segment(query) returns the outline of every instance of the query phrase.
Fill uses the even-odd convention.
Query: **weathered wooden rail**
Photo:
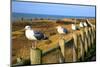
[[[58,39],[59,37],[57,38],[56,42],[52,44],[52,43],[48,45],[51,45],[51,48],[50,46],[48,50],[48,48],[46,49],[41,48],[35,49],[31,48],[30,51],[30,60],[31,64],[35,64],[33,65],[37,64],[52,63],[58,63],[67,62],[71,62],[84,61],[84,58],[85,56],[88,52],[93,46],[96,40],[95,41],[96,37],[96,31],[95,27],[86,27],[88,28],[83,28],[78,31],[73,31],[73,32],[63,36],[65,38]],[[51,54],[49,53],[53,53],[54,51],[54,55],[51,55],[51,58],[49,58],[47,57]],[[50,60],[54,60],[53,62]],[[52,59],[54,58],[57,60]],[[45,58],[45,60],[42,59]],[[44,48],[46,48],[45,46]]]

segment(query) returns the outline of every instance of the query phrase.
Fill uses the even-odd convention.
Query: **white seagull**
[[[80,27],[83,28],[84,26],[83,22],[80,22]]]
[[[67,29],[64,28],[60,26],[58,26],[56,27],[59,34],[66,34],[68,32]]]
[[[79,30],[79,27],[74,24],[71,25],[72,29],[73,30]]]
[[[76,25],[74,24],[71,25],[72,29],[72,30],[76,30]]]
[[[31,26],[25,26],[25,35],[27,39],[32,40],[36,40],[34,41],[38,40],[47,39],[47,38],[42,32],[38,31],[32,29]],[[36,48],[36,44],[34,44],[35,49]],[[32,45],[32,47],[33,47],[33,46]]]
[[[76,18],[74,24],[71,25],[73,31],[74,30],[75,32],[75,30],[79,30],[79,28],[76,24]]]
[[[86,22],[83,23],[86,28],[88,26]]]

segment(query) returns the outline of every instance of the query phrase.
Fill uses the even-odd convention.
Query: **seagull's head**
[[[25,26],[25,30],[27,30],[31,29],[31,26],[27,26],[29,25]]]

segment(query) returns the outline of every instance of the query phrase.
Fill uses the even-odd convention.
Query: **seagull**
[[[67,29],[64,28],[60,26],[58,26],[56,27],[58,32],[60,35],[59,36],[60,38],[58,39],[63,39],[64,41],[64,37],[63,34],[67,34],[68,33]],[[62,49],[63,44],[59,44],[59,45],[61,49],[60,50],[63,56],[63,59],[65,57],[62,51],[63,51],[63,47]],[[62,63],[64,61],[60,58],[59,57],[59,62]],[[61,43],[61,40],[60,41]]]
[[[33,40],[37,41],[38,40],[47,39],[47,38],[42,32],[38,31],[32,29],[31,26],[27,26],[29,25],[25,26],[25,35],[28,40]],[[35,42],[34,48],[36,48],[36,44]],[[33,47],[33,46],[32,45],[32,47]]]
[[[64,28],[60,26],[58,26],[56,27],[59,34],[64,34],[68,33],[67,29]]]
[[[79,27],[74,24],[71,25],[72,29],[73,30],[79,30]]]
[[[75,23],[71,25],[73,31],[74,30],[75,32],[75,30],[79,30],[79,28],[76,24],[76,20],[75,18]]]
[[[85,22],[83,23],[86,28],[87,26],[89,25]]]
[[[76,25],[74,24],[70,25],[72,26],[72,30],[77,30],[76,27]]]
[[[80,27],[83,28],[84,26],[83,22],[80,22]]]

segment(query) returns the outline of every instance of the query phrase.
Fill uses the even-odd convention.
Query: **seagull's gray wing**
[[[66,33],[68,33],[67,29],[63,28],[63,31]]]
[[[44,34],[42,32],[38,31],[34,31],[34,35],[37,39],[38,40],[44,39]]]

